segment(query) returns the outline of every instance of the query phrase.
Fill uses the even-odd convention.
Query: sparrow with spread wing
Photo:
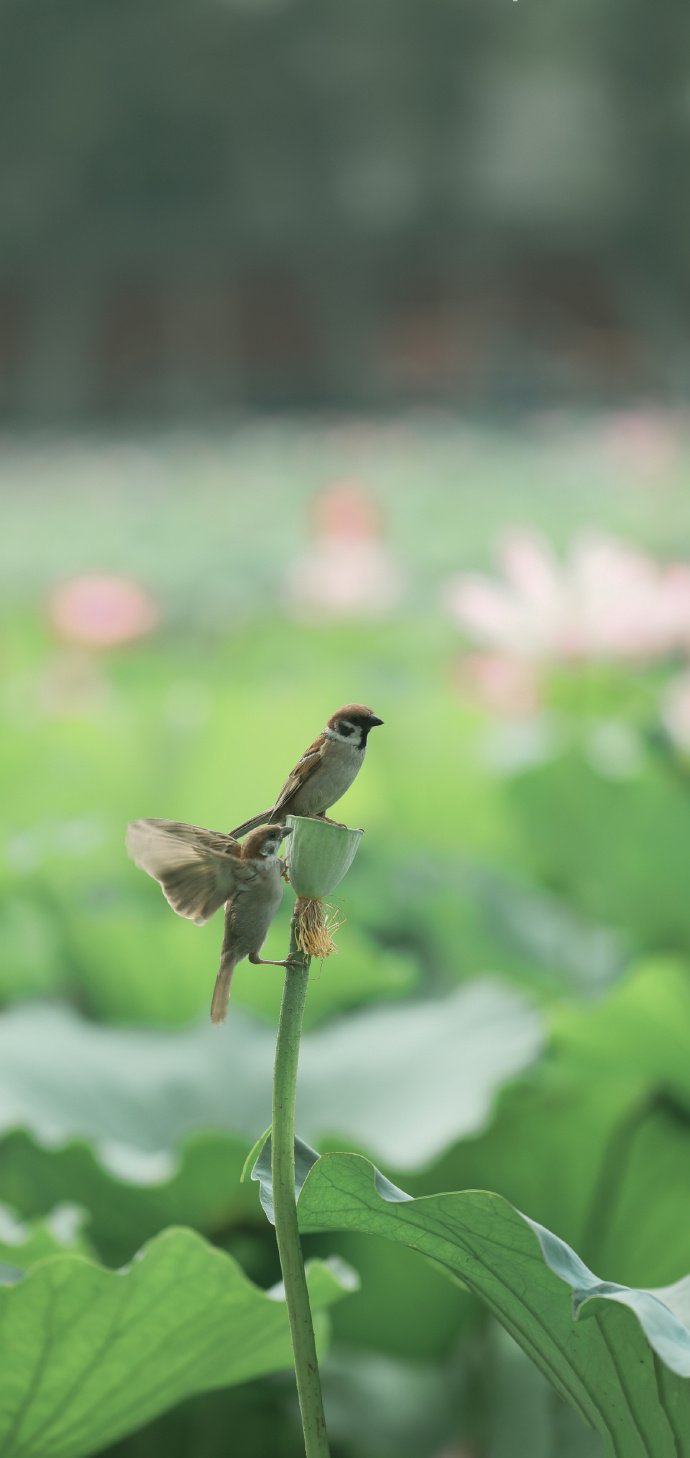
[[[336,711],[329,719],[325,728],[304,753],[285,782],[273,806],[239,825],[230,833],[234,837],[240,837],[255,829],[258,825],[282,820],[288,813],[308,817],[323,817],[331,806],[341,798],[354,780],[364,762],[369,731],[384,722],[369,708],[360,704],[348,704]]]
[[[126,845],[134,862],[159,882],[169,904],[179,914],[202,926],[221,906],[225,905],[225,927],[220,962],[211,1007],[211,1019],[215,1024],[225,1020],[232,976],[235,966],[246,957],[254,965],[288,966],[289,961],[265,961],[259,954],[282,897],[285,866],[278,853],[282,839],[292,832],[278,824],[265,824],[253,829],[241,846],[232,836],[187,824],[159,819],[141,819],[129,824]]]

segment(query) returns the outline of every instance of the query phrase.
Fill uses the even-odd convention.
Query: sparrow
[[[229,833],[235,838],[243,836],[259,825],[281,820],[289,813],[307,817],[324,817],[327,810],[341,798],[354,780],[363,763],[370,731],[384,722],[369,708],[360,704],[347,704],[330,716],[325,728],[304,753],[285,782],[273,806],[239,825]]]
[[[236,965],[246,957],[253,965],[289,966],[291,961],[266,961],[259,954],[282,897],[285,865],[279,855],[280,842],[292,831],[276,824],[264,824],[252,830],[242,845],[229,835],[178,822],[159,819],[140,819],[129,824],[126,841],[128,852],[137,865],[158,881],[168,902],[177,913],[203,926],[220,907],[225,904],[225,925],[220,962],[211,1005],[211,1019],[215,1024],[225,1021],[232,977]]]

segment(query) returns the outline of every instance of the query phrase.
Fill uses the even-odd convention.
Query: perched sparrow
[[[307,817],[323,817],[328,809],[341,798],[354,780],[364,760],[370,729],[383,723],[368,707],[358,704],[348,704],[335,712],[329,719],[325,728],[304,753],[285,782],[273,807],[242,823],[230,833],[235,837],[242,836],[260,824],[281,820],[289,813]]]
[[[228,835],[198,827],[160,819],[142,819],[129,824],[126,845],[134,862],[159,882],[167,900],[176,912],[201,926],[225,903],[225,928],[220,961],[211,1007],[211,1019],[215,1024],[225,1020],[232,976],[235,966],[246,957],[255,965],[288,966],[288,962],[264,961],[259,954],[282,897],[284,864],[278,854],[281,840],[292,831],[279,825],[262,825],[251,832],[242,846]]]

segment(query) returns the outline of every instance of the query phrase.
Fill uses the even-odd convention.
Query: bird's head
[[[326,729],[330,737],[364,748],[368,735],[372,728],[380,725],[384,722],[368,707],[361,704],[351,703],[340,708],[329,718]]]
[[[281,841],[292,833],[292,828],[277,824],[266,824],[258,827],[250,832],[246,837],[242,846],[242,859],[261,859],[278,858]]]

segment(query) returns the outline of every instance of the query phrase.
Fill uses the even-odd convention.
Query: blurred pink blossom
[[[317,495],[312,504],[312,543],[307,552],[293,563],[288,570],[286,586],[290,605],[303,617],[381,616],[391,610],[400,598],[403,588],[402,574],[392,552],[382,538],[379,511],[357,479],[335,482]]]
[[[540,697],[538,673],[530,662],[524,659],[496,653],[477,653],[464,656],[458,666],[457,679],[461,690],[490,711],[502,715],[518,717],[534,714],[540,706]]]
[[[592,534],[576,539],[564,563],[558,559],[548,544],[535,534],[526,532],[509,535],[500,554],[504,575],[501,580],[481,574],[461,574],[448,585],[445,598],[452,617],[476,641],[494,650],[538,662],[597,659],[647,659],[690,646],[690,564],[682,562],[662,565],[640,550],[611,538]]]
[[[126,643],[145,635],[156,625],[159,615],[153,599],[137,584],[125,578],[106,574],[95,574],[73,578],[55,588],[51,595],[48,607],[50,622],[61,638],[73,644],[95,649],[105,649]]]
[[[666,476],[677,464],[682,444],[682,419],[670,411],[642,404],[635,408],[615,412],[609,418],[604,433],[604,449],[615,464],[634,476],[645,477]]]
[[[378,537],[381,531],[381,522],[379,510],[367,494],[362,482],[357,478],[343,478],[332,483],[313,498],[311,507],[314,537],[343,541],[348,540],[368,540]]]

